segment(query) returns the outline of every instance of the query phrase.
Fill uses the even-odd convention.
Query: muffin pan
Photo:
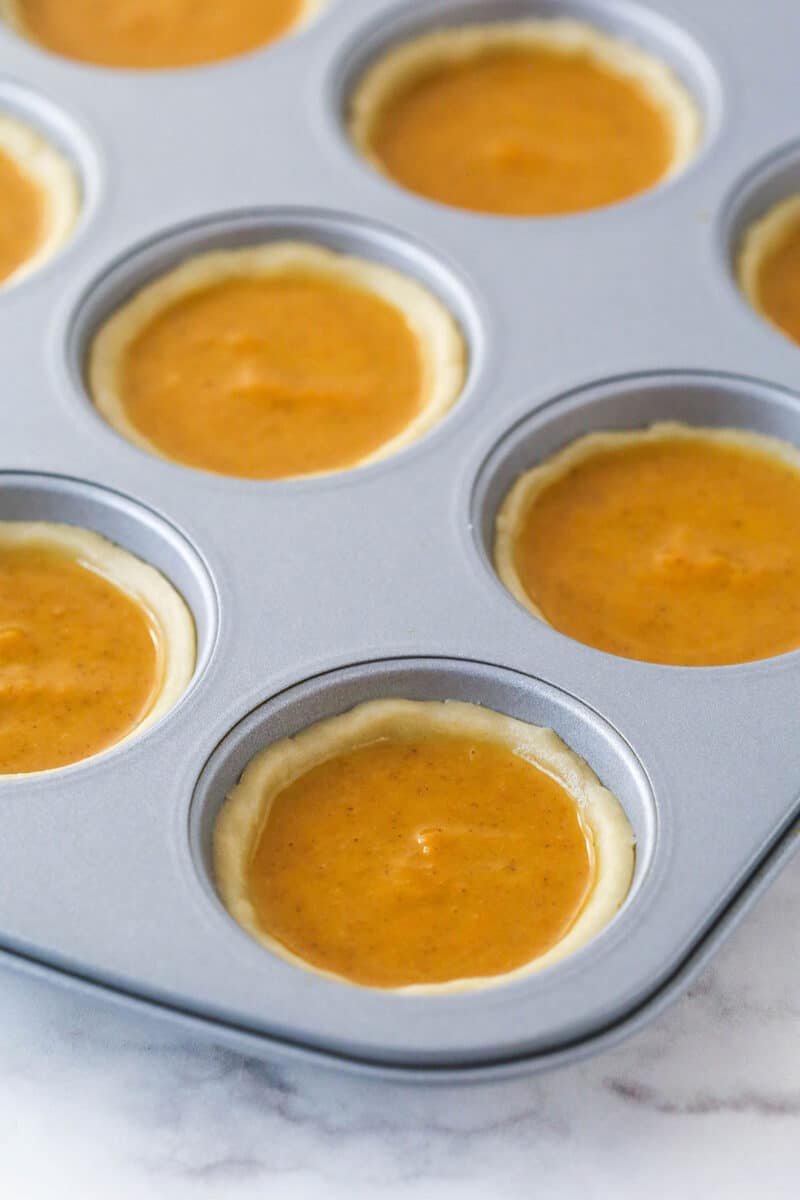
[[[589,429],[638,427],[660,419],[755,428],[800,444],[799,351],[746,307],[733,282],[732,255],[744,225],[799,182],[796,57],[800,12],[784,0],[682,0],[567,2],[330,0],[308,28],[258,52],[209,67],[143,74],[94,68],[58,59],[0,27],[4,69],[0,102],[42,129],[72,156],[83,182],[84,213],[69,246],[35,275],[0,292],[6,397],[0,518],[63,520],[92,527],[160,568],[183,593],[197,622],[199,653],[193,685],[162,721],[126,745],[47,777],[0,781],[0,946],[7,960],[159,1011],[251,1053],[292,1055],[407,1078],[466,1079],[531,1070],[608,1045],[653,1015],[682,988],[794,849],[800,790],[800,747],[796,717],[800,653],[735,667],[685,669],[621,660],[577,644],[529,616],[498,583],[490,557],[494,513],[515,475]],[[211,828],[222,798],[254,751],[310,723],[376,696],[466,699],[554,728],[619,796],[638,835],[636,877],[622,912],[589,946],[539,976],[464,996],[407,997],[330,982],[272,957],[233,923],[216,896],[209,861]],[[423,440],[385,462],[325,478],[261,483],[217,477],[153,458],[120,438],[93,410],[83,381],[86,344],[106,314],[137,287],[193,251],[284,237],[304,238],[401,268],[433,289],[460,322],[471,356],[467,386],[454,410]],[[366,61],[396,38],[446,23],[530,15],[573,15],[638,41],[667,60],[692,90],[703,113],[704,139],[694,163],[666,185],[612,208],[554,219],[491,218],[439,207],[394,186],[361,161],[347,139],[343,117],[348,91]]]

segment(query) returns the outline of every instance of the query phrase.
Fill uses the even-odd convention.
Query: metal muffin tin
[[[800,775],[796,709],[800,654],[720,669],[679,669],[617,659],[573,642],[530,617],[500,585],[489,562],[493,516],[516,474],[588,429],[637,427],[661,418],[757,428],[800,444],[799,351],[751,312],[733,285],[730,254],[745,223],[800,183],[797,69],[800,9],[784,0],[682,0],[566,2],[331,0],[311,27],[254,54],[208,67],[150,74],[99,69],[61,60],[1,29],[0,104],[37,125],[72,156],[84,182],[84,216],[70,245],[38,274],[0,293],[5,388],[0,517],[63,519],[95,528],[162,569],[190,602],[200,636],[197,673],[186,696],[157,726],[100,758],[40,777],[0,780],[0,946],[7,961],[162,1012],[253,1053],[293,1055],[411,1078],[466,1079],[528,1070],[583,1055],[637,1027],[679,990],[794,849]],[[270,956],[231,921],[216,896],[208,857],[213,820],[226,791],[256,748],[368,697],[466,698],[557,729],[619,796],[637,832],[636,880],[623,910],[598,938],[566,961],[524,981],[465,995],[406,997],[332,983]],[[99,321],[137,286],[191,252],[288,236],[306,238],[398,266],[439,293],[461,323],[470,351],[470,375],[460,403],[430,436],[387,462],[324,479],[257,483],[216,477],[153,458],[125,442],[94,413],[82,382],[86,346]],[[556,219],[498,219],[440,207],[397,188],[363,163],[348,143],[341,118],[348,91],[364,64],[395,39],[439,24],[529,15],[575,15],[639,41],[669,61],[692,89],[705,116],[704,142],[687,172],[660,188],[613,208]]]

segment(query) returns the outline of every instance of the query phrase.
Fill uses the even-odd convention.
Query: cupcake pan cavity
[[[732,281],[734,248],[746,223],[800,182],[795,151],[799,12],[784,0],[753,7],[742,0],[563,3],[401,3],[397,0],[331,0],[307,28],[258,52],[213,66],[147,74],[85,67],[49,56],[0,25],[8,96],[43,97],[40,123],[77,162],[86,193],[80,234],[42,271],[0,297],[6,407],[0,518],[63,520],[94,528],[161,569],[186,598],[198,626],[198,669],[188,693],[162,721],[120,749],[38,780],[0,780],[0,950],[8,961],[154,1010],[254,1054],[291,1056],[410,1078],[465,1080],[528,1071],[595,1051],[652,1017],[690,978],[795,849],[800,790],[800,742],[795,733],[800,654],[721,669],[681,669],[616,659],[576,643],[532,618],[504,591],[491,566],[492,521],[515,475],[590,428],[636,428],[666,418],[707,425],[739,425],[800,442],[799,351],[748,310]],[[555,728],[619,797],[638,835],[637,875],[625,907],[593,943],[539,976],[464,996],[404,997],[335,983],[294,968],[258,947],[229,917],[216,897],[209,862],[210,831],[223,796],[252,752],[306,724],[377,695],[468,699]],[[107,427],[88,401],[84,377],[86,349],[99,322],[138,287],[193,252],[288,236],[371,257],[412,274],[444,301],[463,329],[471,366],[462,398],[436,429],[391,460],[321,479],[257,483],[209,475],[148,456]],[[345,96],[362,67],[393,40],[442,24],[527,15],[577,17],[632,38],[663,57],[690,87],[704,116],[704,140],[692,165],[670,182],[619,206],[562,218],[506,220],[441,208],[392,185],[359,160],[344,131]]]
[[[190,836],[196,864],[211,894],[215,893],[212,864],[213,831],[222,803],[256,753],[273,742],[299,733],[310,724],[340,715],[366,701],[390,698],[424,701],[458,701],[485,706],[524,721],[556,730],[564,741],[602,772],[605,782],[624,805],[638,845],[635,876],[625,905],[631,902],[648,873],[655,846],[656,813],[648,781],[628,746],[594,713],[569,696],[530,677],[465,659],[428,658],[373,661],[322,675],[285,692],[254,711],[221,743],[204,769],[195,794],[190,817]]]

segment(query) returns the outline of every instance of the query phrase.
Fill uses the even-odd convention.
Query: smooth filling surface
[[[409,189],[446,204],[475,211],[509,215],[547,215],[585,210],[623,200],[653,185],[666,174],[673,156],[673,137],[668,119],[638,84],[596,64],[585,54],[565,55],[522,46],[517,49],[489,50],[470,61],[443,63],[401,89],[382,108],[371,137],[371,151],[389,175]]]
[[[513,550],[516,570],[525,591],[549,624],[579,641],[608,652],[635,659],[677,665],[722,665],[764,658],[800,647],[800,471],[772,455],[696,436],[632,442],[622,448],[604,449],[576,464],[535,498],[516,532]]]
[[[786,228],[778,242],[765,255],[758,267],[756,282],[760,310],[793,340],[800,343],[800,211],[793,222]]]
[[[249,478],[279,478],[339,469],[354,465],[400,432],[419,412],[422,402],[423,372],[417,340],[402,313],[379,297],[354,286],[296,270],[270,278],[231,278],[182,298],[154,317],[127,349],[119,376],[122,401],[131,424],[168,458],[218,473]]]
[[[156,68],[186,66],[224,59],[253,49],[283,35],[305,15],[306,0],[125,0],[13,0],[12,18],[28,35],[52,51],[69,58],[111,67]]]
[[[38,250],[43,234],[45,202],[41,189],[23,173],[9,155],[0,150],[0,281],[7,279]]]
[[[55,546],[0,546],[0,774],[40,771],[76,762],[115,744],[141,721],[153,704],[161,679],[160,650],[152,621],[143,607],[98,573]]]
[[[301,775],[274,798],[245,869],[247,897],[259,926],[305,962],[366,986],[395,987],[503,974],[529,962],[558,943],[576,920],[592,888],[596,872],[593,849],[575,799],[553,778],[503,745],[470,736],[433,734],[388,737],[342,752]]]

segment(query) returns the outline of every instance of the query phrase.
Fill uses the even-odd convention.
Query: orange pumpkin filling
[[[114,745],[138,725],[152,705],[161,677],[160,653],[152,622],[143,608],[112,583],[65,552],[48,546],[0,547],[0,774],[41,771],[75,762]]]
[[[540,614],[554,627],[587,645],[629,658],[676,665],[721,665],[761,659],[800,647],[800,470],[776,455],[698,435],[635,441],[589,455],[535,496],[514,535],[513,556],[518,580]]]
[[[551,215],[590,209],[620,201],[654,185],[668,172],[674,152],[673,133],[667,117],[640,85],[592,61],[586,54],[563,55],[540,48],[492,49],[466,61],[444,62],[398,90],[381,108],[369,139],[369,151],[389,176],[410,190],[450,206],[481,212],[508,215]]]
[[[127,0],[15,0],[13,12],[21,29],[40,44],[65,57],[104,66],[128,68],[167,68],[206,63],[235,56],[260,46],[284,34],[306,15],[307,0]]]
[[[775,246],[765,255],[758,268],[756,276],[756,286],[760,311],[793,340],[800,343],[800,213],[797,219],[789,225]]]
[[[364,986],[399,987],[503,974],[528,963],[561,941],[583,908],[595,879],[594,851],[574,798],[549,775],[505,746],[466,736],[434,734],[388,738],[342,753],[304,773],[275,797],[247,863],[246,896],[262,929],[307,963]]]
[[[133,427],[168,458],[217,473],[250,478],[282,478],[352,467],[398,434],[415,418],[422,405],[423,374],[417,340],[401,312],[374,294],[298,271],[272,278],[227,280],[178,301],[153,319],[128,348],[121,371],[120,390],[125,411]]]

